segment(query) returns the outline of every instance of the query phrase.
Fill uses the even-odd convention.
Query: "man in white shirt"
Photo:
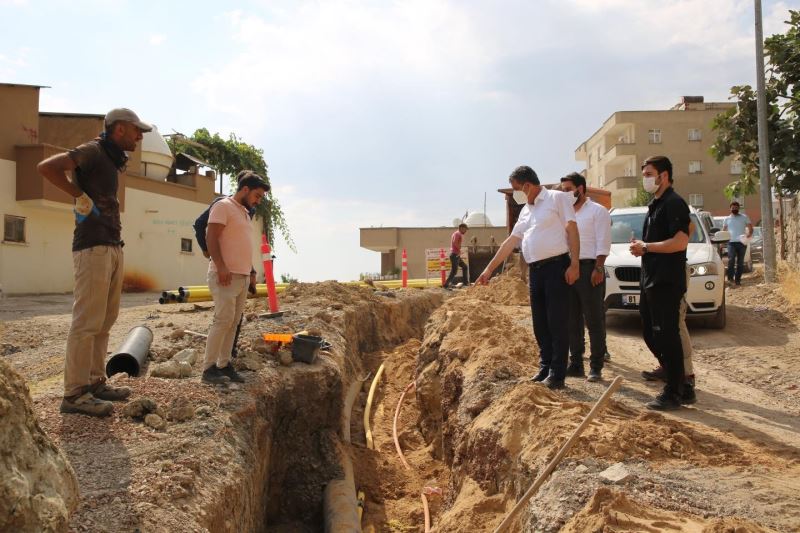
[[[579,277],[579,238],[571,195],[560,191],[552,191],[542,187],[536,173],[529,166],[520,166],[512,172],[509,181],[515,192],[515,199],[520,196],[526,202],[512,231],[477,280],[478,284],[486,284],[494,271],[511,253],[515,248],[520,247],[529,269],[529,285],[534,334],[540,349],[540,370],[532,381],[541,382],[552,390],[564,388],[568,351],[568,304],[569,288]]]
[[[572,173],[561,179],[561,190],[572,195],[575,203],[574,208],[580,239],[579,279],[570,287],[569,345],[570,349],[570,363],[567,369],[567,376],[584,377],[583,355],[585,350],[584,333],[584,323],[589,331],[590,345],[590,371],[586,381],[595,382],[600,381],[606,350],[606,335],[604,302],[605,294],[605,273],[604,264],[611,248],[611,221],[609,212],[605,207],[592,201],[586,194],[586,180],[581,174]]]

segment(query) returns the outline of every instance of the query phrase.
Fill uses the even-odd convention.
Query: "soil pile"
[[[478,285],[468,288],[469,297],[486,302],[504,305],[513,305],[526,306],[530,304],[529,295],[529,289],[527,283],[521,279],[517,271],[511,271],[491,279],[489,284],[484,286]]]
[[[420,351],[417,369],[420,428],[426,442],[451,470],[444,511],[437,526],[439,531],[463,531],[466,524],[484,530],[489,523],[499,522],[510,502],[517,500],[590,410],[591,404],[570,399],[568,391],[556,393],[528,379],[537,370],[538,350],[528,321],[521,321],[515,309],[497,305],[483,305],[483,292],[471,290],[450,299],[431,316]],[[653,413],[642,413],[613,400],[603,414],[586,430],[570,453],[571,457],[591,457],[608,463],[640,459],[664,465],[674,462],[720,467],[775,463],[775,457],[756,455],[740,441],[713,430],[706,430]]]
[[[720,518],[709,520],[687,514],[657,509],[630,499],[623,493],[613,491],[607,488],[601,488],[595,494],[585,508],[568,522],[562,531],[566,533],[582,533],[587,531],[622,532],[661,531],[665,530],[704,533],[765,533],[769,531],[747,520],[735,518]]]
[[[6,363],[0,359],[0,451],[0,530],[21,532],[66,531],[70,514],[78,504],[78,485],[74,472],[62,453],[41,429],[34,414],[30,397],[24,379]]]

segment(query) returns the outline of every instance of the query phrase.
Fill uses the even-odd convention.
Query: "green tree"
[[[292,283],[298,283],[299,281],[298,279],[293,277],[289,274],[288,273],[286,274],[282,274],[280,275],[281,283],[291,284]]]
[[[654,195],[645,191],[643,187],[642,180],[639,180],[637,187],[636,194],[628,202],[629,207],[643,206],[647,206],[651,202],[654,197]]]
[[[770,169],[778,194],[800,191],[800,74],[800,12],[789,10],[790,18],[786,23],[789,27],[786,33],[774,35],[765,40],[765,53],[768,59],[766,87],[768,134],[770,153]],[[737,101],[736,107],[716,117],[711,125],[718,135],[710,151],[719,163],[727,156],[737,156],[742,163],[742,174],[739,179],[729,184],[724,191],[728,199],[755,193],[759,182],[759,170],[756,93],[750,85],[739,85],[731,88],[731,98]]]
[[[189,138],[178,135],[168,137],[168,143],[173,153],[183,152],[206,162],[219,173],[221,180],[228,179],[235,190],[235,178],[240,170],[253,170],[270,182],[267,165],[263,156],[263,150],[241,140],[232,132],[226,140],[217,133],[211,134],[206,128],[199,128]],[[256,208],[256,218],[261,221],[263,231],[274,248],[275,237],[274,230],[278,230],[292,251],[296,249],[279,202],[271,190],[267,202],[263,202]]]

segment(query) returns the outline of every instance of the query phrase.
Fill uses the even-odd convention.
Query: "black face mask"
[[[732,209],[731,212],[734,215],[738,215],[739,211],[739,209]]]
[[[128,159],[128,157],[123,150],[112,141],[106,134],[106,132],[102,132],[99,137],[99,143],[118,170],[124,170]]]

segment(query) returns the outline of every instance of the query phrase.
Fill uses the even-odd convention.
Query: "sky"
[[[498,192],[514,168],[525,163],[535,169],[544,183],[585,167],[573,153],[615,110],[669,109],[684,95],[703,95],[707,101],[727,101],[731,85],[756,82],[753,0],[410,0],[406,1],[302,0],[200,1],[0,0],[0,82],[47,85],[41,92],[41,111],[103,114],[113,107],[130,107],[165,134],[175,131],[190,134],[201,126],[225,136],[231,133],[264,150],[274,194],[282,204],[298,253],[292,253],[281,238],[276,243],[276,272],[307,281],[358,279],[359,273],[379,271],[381,254],[359,248],[359,227],[448,226],[467,211],[485,211],[495,225],[505,225],[504,199]],[[765,37],[782,31],[789,9],[800,10],[800,0],[763,1]]]

